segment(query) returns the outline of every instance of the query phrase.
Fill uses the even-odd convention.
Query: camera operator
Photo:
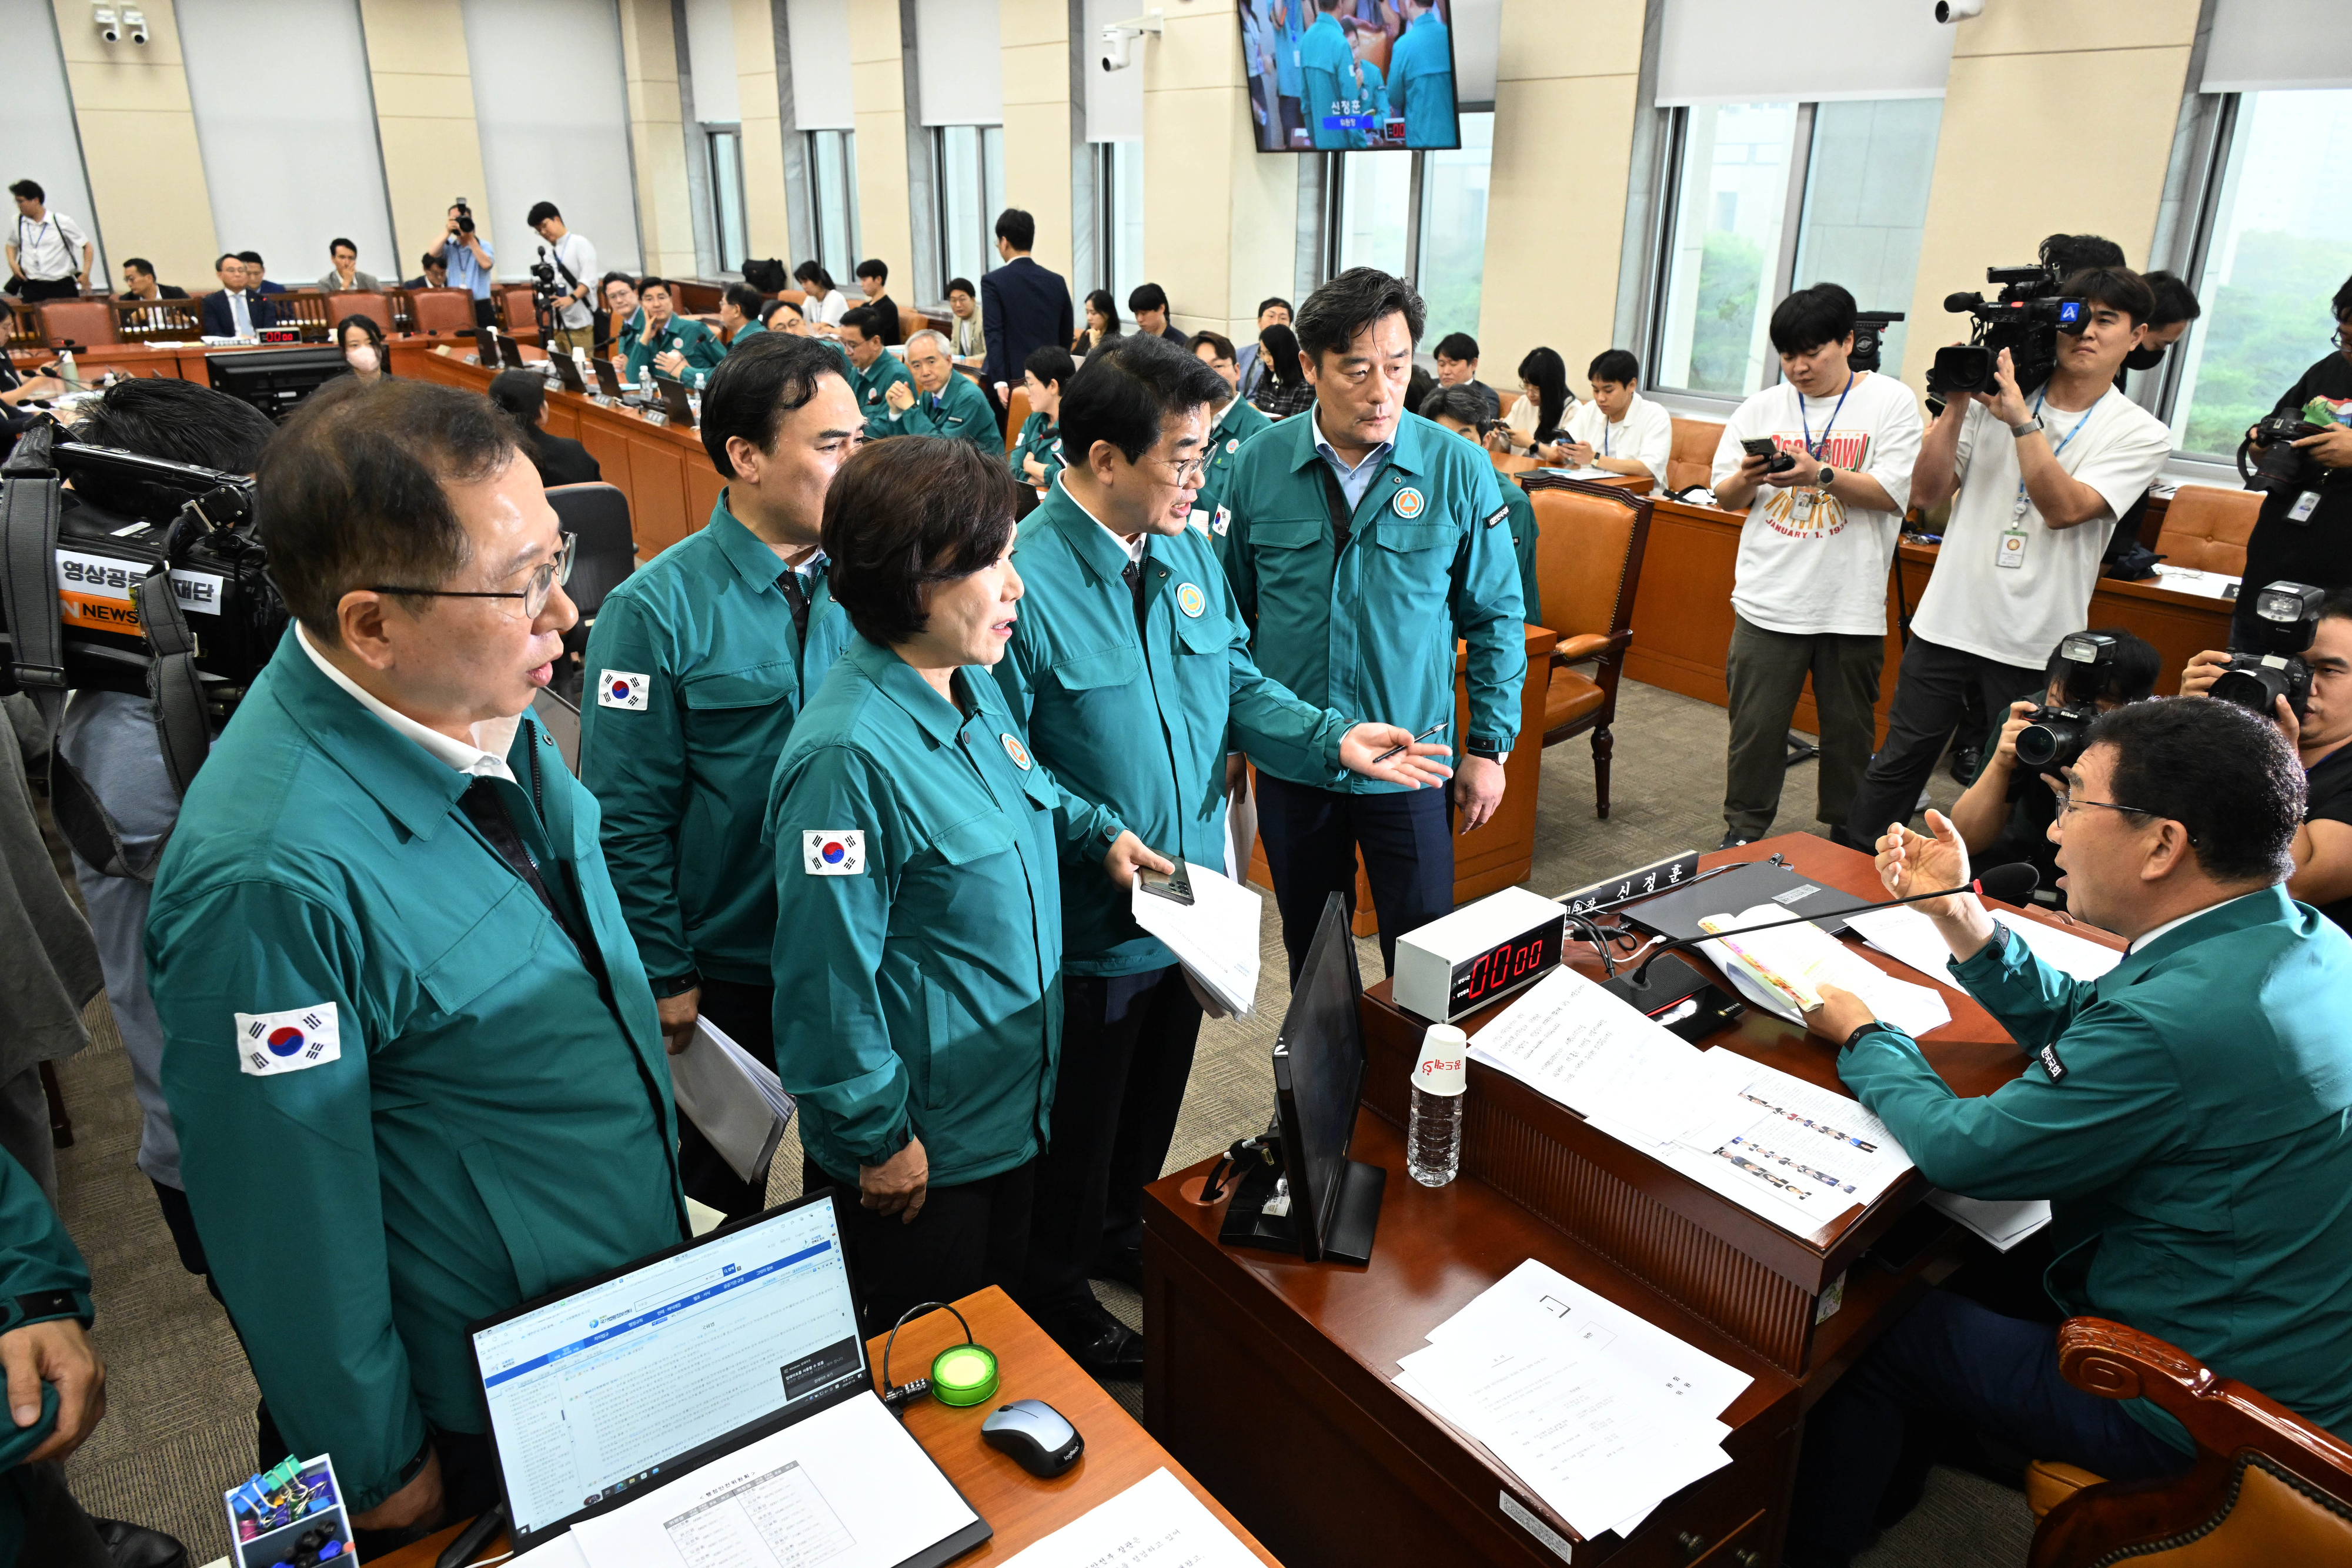
[[[2352,591],[2336,590],[2323,601],[2311,643],[2301,656],[2312,674],[2304,713],[2298,717],[2283,696],[2273,715],[2282,733],[2297,751],[2306,775],[2307,813],[2292,846],[2294,869],[2287,884],[2289,894],[2352,931]],[[2229,660],[2229,653],[2208,650],[2194,656],[2182,674],[2180,687],[2183,695],[2206,695]]]
[[[2057,890],[2057,907],[2064,907],[2064,893],[2057,888],[2058,872],[2048,831],[2056,816],[2055,797],[2040,770],[2021,765],[2016,753],[2018,736],[2028,727],[2039,706],[2068,707],[2071,663],[2064,655],[2066,638],[2052,652],[2046,669],[2047,685],[2040,704],[2030,698],[2011,703],[2005,719],[1985,742],[1985,760],[1971,785],[1954,804],[1950,818],[1974,862],[1988,865],[2026,861],[2037,866],[2042,889]],[[2122,628],[2093,628],[2090,634],[2113,639],[2099,688],[2090,701],[2100,714],[2149,697],[2160,670],[2160,654],[2142,639]]]
[[[557,207],[551,202],[541,201],[530,209],[526,222],[551,247],[548,253],[556,271],[562,300],[553,343],[542,346],[552,351],[588,353],[593,350],[593,311],[591,302],[597,273],[597,256],[593,246],[583,236],[569,231]]]
[[[2110,1400],[2073,1386],[2059,1373],[2054,1324],[2066,1316],[2105,1317],[2154,1335],[2330,1430],[2352,1428],[2352,1229],[2342,1218],[2352,1170],[2352,942],[2282,888],[2305,803],[2303,771],[2279,731],[2232,703],[2174,698],[2130,705],[2097,718],[2064,779],[2053,836],[2075,915],[2128,939],[2126,956],[2096,982],[2079,982],[2043,962],[1968,893],[1919,903],[1952,953],[1951,974],[2029,1053],[2022,1075],[1988,1096],[1957,1097],[1914,1042],[1847,992],[1827,986],[1807,1025],[1840,1048],[1839,1074],[1939,1189],[1982,1198],[2048,1197],[2053,1258],[2036,1317],[2003,1315],[1948,1291],[1932,1291],[1822,1399],[1806,1419],[1785,1560],[1792,1565],[1843,1564],[1870,1534],[1908,1424],[1970,1427],[2011,1447],[2125,1482],[2178,1474],[2196,1458],[2179,1423],[2144,1400]],[[1931,839],[1897,826],[1878,842],[1877,870],[1897,897],[1965,884],[1970,859],[1949,821],[1930,814]]]
[[[2065,277],[2059,295],[2083,303],[2074,329],[2056,329],[2054,366],[2046,383],[2029,397],[2021,391],[2008,348],[1996,357],[1993,392],[1954,393],[1925,435],[1913,476],[1910,502],[1927,509],[1952,501],[1939,558],[1919,602],[1889,714],[1887,736],[1868,766],[1846,823],[1855,842],[1871,843],[1893,822],[1908,821],[1938,755],[1964,716],[1971,690],[1992,716],[2043,683],[2041,660],[2063,634],[2083,624],[2113,524],[2147,488],[2170,453],[2169,430],[2114,387],[2116,370],[2139,340],[2154,303],[2144,279],[2126,268],[2101,266]]]
[[[528,710],[578,612],[561,589],[572,554],[509,420],[479,395],[421,381],[339,382],[309,398],[271,440],[257,477],[258,537],[294,621],[191,788],[156,882],[146,941],[151,985],[168,1043],[163,1073],[193,1209],[267,1405],[257,1442],[262,1458],[331,1451],[367,1559],[499,1496],[465,1325],[684,1239],[670,1094],[656,1007],[596,840],[597,808]]]
[[[2270,489],[2247,546],[2247,559],[2232,627],[2232,643],[2250,646],[2253,604],[2263,588],[2284,580],[2332,590],[2352,585],[2352,278],[2333,296],[2333,350],[2311,366],[2274,405],[2273,416],[2299,416],[2322,428],[2292,443],[2304,455],[2295,481]],[[2325,411],[2330,418],[2312,421],[2309,414]]]
[[[444,235],[426,254],[428,258],[439,258],[445,266],[447,286],[466,289],[472,295],[477,326],[483,329],[495,323],[492,298],[494,250],[478,232],[476,221],[467,204],[462,198],[447,209]]]

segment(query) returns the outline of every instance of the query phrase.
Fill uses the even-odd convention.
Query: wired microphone
[[[2037,868],[2029,862],[2013,862],[1987,869],[1965,885],[1933,891],[1832,912],[1838,918],[1958,894],[1973,894],[2008,904],[2021,904],[2030,898],[2041,881]],[[1692,950],[1717,937],[1769,930],[1797,922],[1801,917],[1792,915],[1790,919],[1726,929],[1695,937],[1675,939],[1651,949],[1633,972],[1632,982],[1636,988],[1644,985],[1650,965],[1670,952]]]

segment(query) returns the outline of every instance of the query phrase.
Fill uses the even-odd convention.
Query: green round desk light
[[[996,1394],[999,1385],[999,1366],[993,1352],[974,1343],[968,1321],[953,1304],[933,1301],[912,1307],[894,1325],[885,1349],[883,1399],[886,1406],[903,1416],[905,1406],[927,1392],[940,1403],[953,1407],[968,1407],[985,1403]],[[890,1358],[897,1333],[911,1319],[937,1309],[951,1312],[965,1333],[965,1343],[946,1347],[933,1358],[929,1376],[895,1387],[890,1379]]]

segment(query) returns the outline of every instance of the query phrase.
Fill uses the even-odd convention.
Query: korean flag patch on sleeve
[[[817,830],[803,832],[803,863],[806,875],[841,876],[864,874],[866,870],[863,831],[856,830]]]
[[[649,681],[646,674],[607,669],[601,674],[597,687],[597,702],[600,706],[641,712],[646,709]]]
[[[337,1061],[341,1057],[338,1011],[334,1003],[320,1004],[265,1014],[234,1013],[241,1071],[247,1075],[263,1077],[291,1072]]]

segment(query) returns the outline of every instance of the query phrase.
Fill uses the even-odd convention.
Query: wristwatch
[[[1832,483],[1836,470],[1832,466],[1824,465],[1820,470],[1817,481],[1817,487],[1826,491]]]
[[[699,987],[703,981],[698,970],[688,970],[683,974],[652,981],[651,988],[657,999],[667,999]]]
[[[1470,756],[1499,764],[1507,763],[1511,754],[1509,750],[1483,747],[1473,744],[1465,747],[1466,753]]]
[[[2030,434],[2041,432],[2044,429],[2043,420],[2037,414],[2021,423],[2010,426],[2011,432],[2014,437],[2021,439]]]

